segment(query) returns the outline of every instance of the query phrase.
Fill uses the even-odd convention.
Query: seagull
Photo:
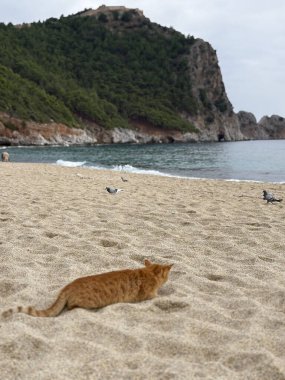
[[[112,187],[106,187],[105,190],[106,188],[107,192],[111,194],[115,194],[121,191],[123,191],[123,189],[119,189]]]
[[[124,182],[128,182],[128,179],[125,178],[121,176],[122,181]]]
[[[263,190],[263,199],[267,201],[267,203],[280,202],[283,200],[281,199],[274,198],[276,197],[271,193],[270,193],[265,190]]]

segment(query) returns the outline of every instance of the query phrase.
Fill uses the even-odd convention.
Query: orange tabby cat
[[[37,310],[33,307],[24,307],[20,306],[14,309],[10,309],[2,314],[5,318],[14,312],[19,312],[38,317],[54,317],[60,314],[65,307],[69,310],[78,307],[89,309],[96,308],[100,308],[111,304],[123,302],[137,302],[150,299],[155,297],[159,288],[168,280],[168,275],[172,265],[165,265],[153,264],[148,260],[144,260],[145,267],[138,269],[129,269],[110,272],[81,278],[77,279],[66,286],[61,290],[57,299],[48,309],[42,310]]]

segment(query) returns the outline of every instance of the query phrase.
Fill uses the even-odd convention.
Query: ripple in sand
[[[28,334],[24,334],[11,341],[0,344],[0,351],[3,357],[9,358],[11,360],[30,360],[32,356],[33,359],[46,353],[50,352],[50,348],[44,339],[32,336]]]
[[[243,352],[233,355],[229,356],[223,363],[225,366],[236,372],[242,372],[255,369],[262,365],[263,366],[267,365],[269,361],[267,355],[259,353]]]
[[[185,358],[191,358],[192,361],[213,361],[219,359],[220,355],[215,348],[206,347],[196,345],[192,345],[188,342],[178,341],[169,336],[159,336],[158,334],[154,334],[149,340],[147,349],[155,356],[166,358],[175,358],[179,357],[180,359]]]
[[[149,259],[147,260],[153,261],[153,257],[144,257],[141,255],[133,253],[132,254],[131,252],[130,257],[131,260],[136,262],[140,264],[140,267],[144,259]]]
[[[257,308],[253,309],[254,308],[238,308],[235,310],[233,310],[229,313],[231,318],[236,319],[241,319],[239,320],[249,319],[253,318],[256,314],[258,310]]]
[[[105,347],[111,347],[115,350],[121,352],[130,353],[134,353],[141,350],[142,346],[140,340],[133,336],[132,337],[132,332],[128,333],[120,331],[116,328],[112,328],[111,326],[98,323],[95,330],[92,329],[89,321],[87,322],[85,321],[80,324],[79,330],[76,330],[77,334],[81,339],[83,335],[84,338],[89,340],[93,342],[97,345]],[[101,310],[102,314],[105,312]]]

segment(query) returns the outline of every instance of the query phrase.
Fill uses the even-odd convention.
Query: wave
[[[165,173],[161,172],[157,170],[148,169],[144,169],[138,168],[128,164],[127,165],[123,165],[103,166],[97,165],[87,164],[87,161],[79,162],[67,161],[60,159],[56,161],[57,166],[58,165],[68,167],[85,167],[90,169],[101,170],[109,170],[130,173],[143,174],[154,175],[172,177],[178,177],[178,176]]]
[[[244,182],[263,183],[267,181],[248,179],[223,178],[214,178],[190,176],[184,176],[167,173],[162,172],[158,170],[138,168],[128,164],[124,165],[103,166],[99,165],[95,165],[87,163],[87,161],[67,161],[60,159],[56,161],[56,165],[68,167],[82,167],[90,169],[99,170],[109,170],[119,172],[131,173],[140,174],[162,176],[166,177],[179,178],[191,180],[216,181],[215,180],[230,182]],[[284,181],[280,182],[268,181],[273,184],[284,184]]]
[[[86,163],[86,161],[81,161],[83,162],[77,161],[67,161],[60,159],[56,161],[56,164],[60,166],[71,167],[81,167],[85,165]]]
[[[163,176],[171,176],[175,177],[173,175],[164,173],[157,170],[149,169],[143,169],[135,167],[132,166],[132,165],[126,164],[128,165],[114,165],[111,169],[111,170],[116,171],[120,171],[129,173],[144,174],[156,175]]]

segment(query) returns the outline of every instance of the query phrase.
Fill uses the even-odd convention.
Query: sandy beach
[[[0,314],[11,307],[32,305],[42,309],[50,306],[63,286],[79,277],[120,269],[141,267],[145,258],[161,264],[174,264],[168,281],[160,290],[157,299],[134,304],[117,304],[98,310],[76,309],[64,312],[56,318],[37,318],[22,314],[14,314],[8,318],[0,317],[0,378],[4,380],[111,379],[180,379],[285,380],[285,202],[271,205],[262,200],[262,189],[268,190],[285,199],[285,185],[277,184],[186,179],[123,173],[129,182],[122,182],[120,172],[64,167],[40,164],[1,163],[0,234]],[[125,190],[115,195],[108,194],[104,187],[112,185]]]

